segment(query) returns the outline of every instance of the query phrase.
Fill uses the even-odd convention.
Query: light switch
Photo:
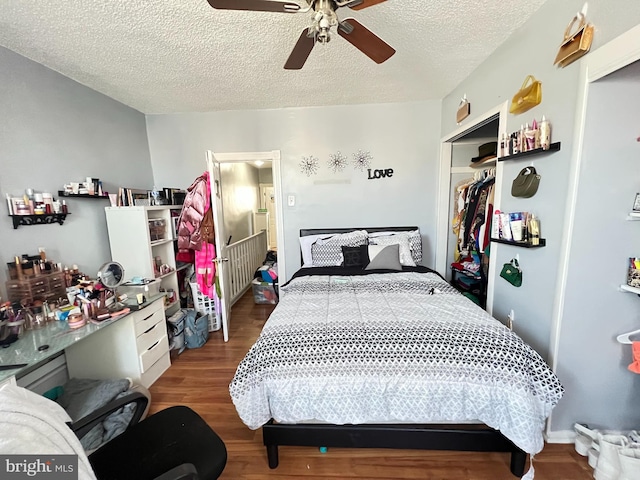
[[[289,195],[288,198],[288,206],[291,207],[295,206],[295,195]]]

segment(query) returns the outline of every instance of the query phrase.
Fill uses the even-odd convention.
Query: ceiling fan
[[[396,52],[393,48],[353,18],[339,21],[335,11],[339,8],[347,7],[353,10],[360,10],[383,2],[386,0],[304,0],[308,5],[304,8],[299,4],[291,1],[269,0],[207,0],[213,8],[220,9],[275,12],[290,13],[300,13],[311,12],[310,24],[301,34],[284,67],[286,69],[297,70],[302,68],[316,43],[327,44],[331,38],[331,29],[335,26],[339,35],[349,42],[375,62],[379,64],[389,59]]]

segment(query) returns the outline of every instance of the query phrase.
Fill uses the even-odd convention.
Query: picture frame
[[[640,193],[636,193],[634,201],[632,210],[635,212],[640,212]]]

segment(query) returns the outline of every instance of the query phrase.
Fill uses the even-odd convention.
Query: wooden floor
[[[237,415],[229,395],[228,386],[240,361],[256,339],[265,321],[273,309],[271,305],[255,305],[250,290],[233,308],[229,343],[223,343],[221,331],[212,332],[206,345],[200,349],[186,350],[174,360],[172,366],[151,388],[152,399],[150,414],[173,405],[187,405],[200,414],[225,442],[228,452],[227,465],[221,479],[236,480],[283,479],[395,479],[482,480],[514,479],[509,470],[510,454],[463,452],[374,449],[346,449],[330,448],[327,453],[320,453],[318,448],[306,447],[280,447],[280,466],[274,470],[269,470],[260,430],[252,431],[244,425]],[[594,478],[585,458],[578,455],[571,445],[549,444],[535,459],[535,480],[573,480]]]

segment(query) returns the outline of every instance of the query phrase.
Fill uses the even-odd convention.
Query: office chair
[[[152,480],[202,480],[217,479],[224,469],[227,458],[226,448],[222,440],[196,412],[185,406],[173,406],[139,421],[149,401],[145,395],[135,392],[114,401],[70,426],[79,439],[88,432],[93,426],[124,405],[135,402],[136,407],[134,415],[125,431],[99,448],[87,457],[98,480]]]
[[[104,480],[206,480],[218,478],[226,466],[227,452],[224,443],[199,415],[186,406],[170,407],[140,421],[149,400],[143,393],[135,392],[118,399],[75,422],[59,404],[24,388],[13,385],[0,386],[0,454],[26,454],[43,455],[74,454],[78,456],[78,478]],[[137,407],[125,431],[87,456],[79,439],[110,414],[133,401]]]

